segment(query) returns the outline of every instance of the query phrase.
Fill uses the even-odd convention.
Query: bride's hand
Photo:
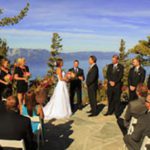
[[[62,79],[67,82],[69,81],[69,79],[65,77],[65,78]]]

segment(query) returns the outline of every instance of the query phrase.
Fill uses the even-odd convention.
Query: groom
[[[75,78],[70,81],[70,95],[71,107],[73,111],[74,109],[74,97],[76,93],[77,95],[77,101],[78,109],[80,109],[81,111],[82,107],[82,81],[84,81],[84,73],[83,69],[79,68],[79,62],[78,60],[74,60],[74,64],[73,68],[69,69],[69,71],[74,73],[75,74]]]
[[[88,116],[90,117],[98,115],[97,114],[97,102],[96,98],[98,86],[98,82],[99,72],[98,67],[96,63],[97,60],[95,56],[90,56],[89,59],[90,68],[87,75],[86,82],[88,91],[88,95],[91,108],[91,110],[87,113],[91,113],[92,114]]]

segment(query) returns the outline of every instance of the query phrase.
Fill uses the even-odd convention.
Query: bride
[[[58,78],[58,82],[54,90],[54,92],[50,100],[43,109],[44,113],[46,119],[50,119],[55,118],[55,119],[68,118],[70,117],[72,113],[71,110],[69,95],[69,94],[66,81],[67,81],[67,78],[65,78],[65,72],[62,71],[63,61],[62,59],[58,59],[57,62],[57,66],[56,73]]]

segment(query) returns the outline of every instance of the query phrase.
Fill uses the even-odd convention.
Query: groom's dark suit
[[[77,94],[77,100],[78,108],[80,109],[82,106],[82,81],[79,79],[77,78],[80,76],[82,76],[84,81],[84,72],[83,69],[79,68],[72,68],[70,69],[69,70],[69,71],[75,73],[76,75],[75,79],[71,80],[70,83],[70,96],[71,106],[73,110],[74,104],[74,98],[76,92]]]
[[[94,64],[90,69],[87,75],[86,81],[88,92],[89,100],[91,108],[92,114],[92,115],[96,115],[97,113],[97,103],[96,98],[98,86],[98,82],[99,72],[98,68],[96,64]]]

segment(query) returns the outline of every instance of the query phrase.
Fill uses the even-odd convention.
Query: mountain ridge
[[[50,51],[49,51],[45,49],[30,49],[20,48],[16,48],[12,49],[12,48],[8,50],[8,57],[10,60],[12,62],[19,57],[25,57],[28,63],[39,64],[43,63],[47,63],[50,56]],[[62,52],[60,53],[60,57],[64,59],[64,61],[69,61],[77,59],[80,61],[81,60],[87,60],[90,55],[94,55],[98,58],[96,59],[111,59],[112,55],[116,53],[115,52],[111,52],[95,51],[80,51],[78,52]]]

